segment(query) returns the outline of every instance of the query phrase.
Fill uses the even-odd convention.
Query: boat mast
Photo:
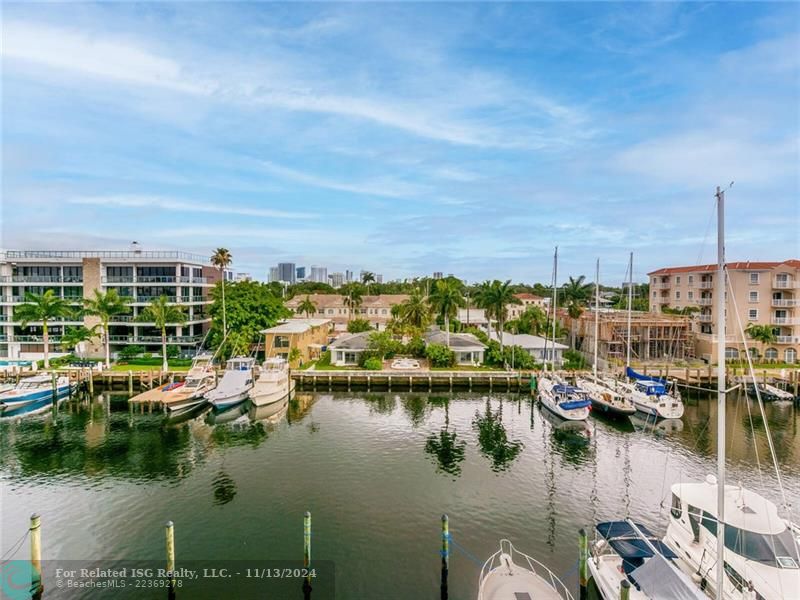
[[[633,265],[633,253],[631,251],[629,261],[629,277],[628,300],[627,327],[627,336],[626,359],[626,367],[630,367],[631,349],[631,326],[632,304],[632,293],[633,277],[632,273]]]
[[[724,228],[724,193],[718,185],[716,191],[718,228],[717,251],[718,256],[717,273],[717,279],[715,288],[717,320],[717,374],[718,378],[717,395],[718,408],[717,423],[717,533],[717,562],[717,598],[724,598],[725,506],[725,481],[726,477],[725,462],[725,423],[726,419],[725,366],[726,320],[725,308],[726,302]]]
[[[551,371],[555,373],[555,355],[556,321],[557,295],[557,272],[558,250],[558,246],[556,246],[554,254],[553,277],[553,296],[552,300],[553,308],[552,337],[551,364]]]
[[[599,295],[600,291],[599,284],[599,257],[596,262],[595,307],[594,340],[593,374],[596,381],[597,378],[598,345],[599,325]]]

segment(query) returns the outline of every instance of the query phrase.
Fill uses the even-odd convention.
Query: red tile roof
[[[800,268],[800,259],[791,259],[781,262],[765,262],[749,261],[731,262],[726,264],[727,270],[770,270],[780,266],[784,265],[790,268]],[[649,272],[648,275],[668,275],[689,272],[712,272],[717,270],[717,264],[710,264],[708,265],[701,265],[663,268],[655,271]]]
[[[543,298],[542,297],[535,294],[529,293],[519,293],[514,295],[516,296],[515,297],[521,300],[543,300]]]

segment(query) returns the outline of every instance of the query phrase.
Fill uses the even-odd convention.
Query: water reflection
[[[476,411],[472,426],[478,431],[478,442],[481,453],[490,460],[492,470],[497,472],[506,470],[513,461],[518,457],[524,446],[522,442],[517,440],[509,440],[502,419],[503,403],[500,399],[498,410],[492,411],[490,399],[487,397],[484,414]]]
[[[425,452],[435,458],[437,470],[451,475],[455,478],[461,474],[461,464],[465,458],[466,441],[459,440],[456,430],[450,431],[449,406],[449,396],[432,396],[425,402],[425,406],[432,406],[443,407],[445,412],[445,425],[441,430],[428,436],[425,446]],[[426,408],[423,408],[421,412],[425,412]]]
[[[233,500],[237,493],[236,483],[224,470],[220,470],[214,478],[212,482],[214,500],[213,504],[217,506],[225,505]]]
[[[430,413],[429,400],[421,395],[411,395],[402,399],[402,404],[404,411],[408,418],[412,428],[416,429],[426,421]]]

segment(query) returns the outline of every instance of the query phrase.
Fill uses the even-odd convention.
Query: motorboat
[[[225,409],[246,400],[254,384],[254,375],[255,359],[248,357],[235,357],[227,360],[225,372],[215,388],[205,393],[204,398],[210,402],[216,409]]]
[[[42,374],[20,380],[13,388],[0,394],[0,410],[9,410],[30,403],[45,400],[62,399],[67,397],[76,389],[77,384],[70,381],[69,377],[61,375],[56,378],[55,387],[51,375]]]
[[[596,527],[596,537],[589,547],[590,554],[588,566],[593,579],[603,598],[610,600],[626,597],[622,592],[622,587],[627,587],[627,597],[631,600],[705,600],[705,596],[696,586],[690,577],[680,570],[676,563],[678,555],[662,542],[645,525],[628,520],[599,523]]]
[[[790,392],[773,385],[765,383],[755,383],[752,381],[745,381],[745,388],[748,396],[755,398],[759,396],[764,401],[793,401],[797,398]],[[756,391],[758,389],[758,395]]]
[[[573,600],[573,597],[562,581],[548,568],[528,555],[516,550],[509,540],[504,539],[500,541],[500,549],[487,559],[480,573],[477,600]]]
[[[264,359],[259,374],[250,392],[250,400],[254,406],[265,406],[277,403],[289,397],[294,388],[294,382],[290,377],[288,361],[280,357]]]
[[[216,387],[216,375],[214,371],[213,361],[214,357],[211,353],[204,352],[195,356],[184,381],[166,389],[160,400],[167,411],[172,412],[182,411],[206,403],[205,394]]]
[[[539,401],[544,407],[565,420],[578,421],[586,420],[590,413],[591,401],[585,392],[578,388],[567,384],[555,377],[543,376],[538,381],[539,390],[538,395]]]
[[[754,492],[738,485],[724,485],[724,522],[725,574],[722,597],[726,599],[759,600],[782,600],[793,597],[800,592],[800,557],[795,526],[780,516],[774,503]],[[709,475],[704,482],[680,483],[671,486],[672,498],[669,523],[664,541],[679,555],[682,568],[699,582],[700,586],[716,599],[718,586],[714,573],[717,559],[717,495],[719,486],[716,477]]]

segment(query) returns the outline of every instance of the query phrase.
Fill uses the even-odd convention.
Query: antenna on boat
[[[717,583],[717,597],[721,599],[724,595],[725,567],[724,555],[725,549],[725,441],[726,401],[725,360],[726,343],[725,285],[724,192],[718,185],[716,189],[717,211],[717,280],[715,288],[717,315],[717,374],[718,378],[717,393],[718,408],[717,425],[717,527],[716,535],[717,543],[716,579]]]
[[[628,300],[627,327],[627,333],[626,362],[626,368],[630,368],[631,356],[631,326],[632,304],[633,269],[633,252],[630,252],[628,272],[629,270]]]
[[[597,378],[598,345],[599,325],[599,296],[600,292],[599,283],[599,271],[600,259],[597,258],[596,266],[595,287],[595,312],[594,335],[594,345],[593,368],[593,375],[596,382]]]

